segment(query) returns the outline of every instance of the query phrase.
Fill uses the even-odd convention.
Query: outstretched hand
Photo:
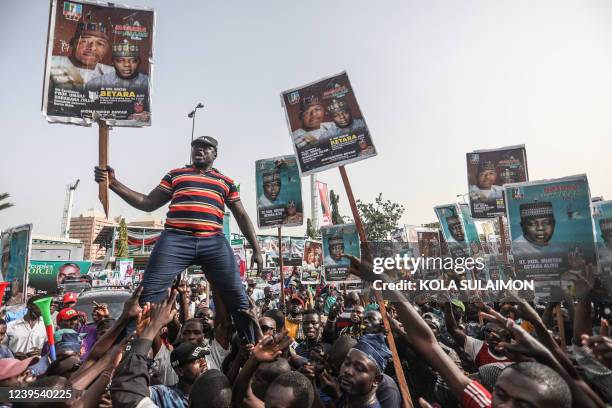
[[[273,336],[271,335],[265,335],[251,350],[251,356],[260,363],[273,361],[281,355],[283,350],[287,348],[293,341],[287,334],[286,329],[284,331]]]
[[[365,259],[361,260],[354,256],[349,254],[343,254],[342,256],[350,260],[350,265],[349,272],[354,275],[364,280],[372,282],[373,281],[381,278],[382,275],[376,275],[373,271],[373,265],[369,260]]]
[[[250,268],[253,269],[254,264],[257,263],[257,276],[261,276],[261,275],[263,271],[263,265],[264,265],[263,261],[263,257],[261,251],[262,250],[256,250],[251,257],[251,261]]]
[[[142,309],[139,303],[139,298],[143,291],[143,287],[139,286],[133,293],[131,297],[125,302],[122,314],[125,317],[129,320],[138,317],[142,313]]]

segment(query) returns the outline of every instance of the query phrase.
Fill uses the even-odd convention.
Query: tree
[[[320,231],[314,228],[312,221],[309,217],[307,220],[306,235],[311,239],[316,239],[320,238]]]
[[[9,202],[2,203],[2,201],[10,197],[10,194],[8,193],[1,193],[0,196],[0,210],[4,210],[6,209],[14,206],[14,204]]]
[[[356,202],[365,230],[368,241],[375,241],[386,240],[391,232],[398,228],[398,223],[405,210],[404,206],[394,203],[389,200],[383,201],[381,192],[374,203],[365,203],[360,200]]]
[[[330,190],[330,196],[331,212],[332,212],[331,216],[332,220],[331,220],[333,225],[344,224],[343,217],[340,215],[338,205],[339,199],[339,195],[335,194],[333,190]]]
[[[117,247],[116,258],[127,258],[129,253],[128,252],[128,235],[127,226],[125,220],[125,218],[121,218],[119,225],[119,236],[117,242]]]

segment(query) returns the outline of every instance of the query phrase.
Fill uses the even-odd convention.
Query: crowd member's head
[[[72,329],[76,331],[79,326],[79,315],[77,311],[71,308],[63,308],[58,314],[56,320],[57,320],[57,324],[60,329]]]
[[[480,189],[485,190],[490,190],[492,186],[496,183],[497,179],[497,174],[495,164],[489,161],[483,161],[479,163],[478,170],[478,179],[477,184]]]
[[[264,196],[273,202],[277,199],[281,189],[281,174],[279,170],[272,170],[274,171],[265,172],[262,178],[263,184],[263,188]]]
[[[601,236],[605,244],[612,244],[612,218],[611,218],[600,219],[599,224],[601,232]]]
[[[330,116],[338,128],[345,128],[350,126],[353,120],[352,119],[351,111],[346,102],[338,99],[333,99],[331,103],[327,109]]]
[[[339,379],[340,387],[345,394],[347,394],[349,399],[356,398],[361,398],[369,395],[374,395],[380,382],[388,360],[392,355],[385,343],[384,335],[380,334],[365,334],[348,353],[340,368]]]
[[[266,311],[264,314],[265,317],[269,317],[273,319],[276,323],[276,328],[277,332],[281,332],[284,328],[285,317],[283,313],[283,312],[278,309],[273,309]]]
[[[301,314],[302,314],[303,309],[305,304],[304,305],[304,301],[302,298],[299,294],[294,294],[291,298],[290,305],[290,309],[289,311],[292,316],[297,316]]]
[[[108,319],[103,319],[96,323],[96,329],[97,337],[100,338],[112,327],[115,321],[115,319],[110,318]]]
[[[204,324],[202,319],[194,318],[186,321],[183,325],[181,330],[181,334],[179,338],[179,342],[184,343],[190,343],[197,346],[204,344],[205,334],[206,332],[204,328]]]
[[[138,75],[138,68],[140,63],[139,50],[139,46],[136,44],[131,44],[125,39],[120,43],[114,44],[112,48],[112,62],[117,76],[123,79],[132,79]]]
[[[340,368],[350,349],[354,347],[357,343],[357,340],[347,335],[342,335],[334,342],[327,356],[333,372],[336,376],[339,372]]]
[[[346,295],[345,304],[346,308],[351,308],[362,303],[358,293],[355,291],[351,292],[350,292]]]
[[[41,314],[40,310],[36,304],[34,302],[41,299],[48,297],[47,295],[35,295],[31,297],[30,297],[27,302],[27,314],[30,319],[34,320],[40,318]]]
[[[355,324],[361,324],[362,321],[364,317],[364,307],[360,305],[356,305],[353,309],[350,316],[350,321]]]
[[[182,381],[187,384],[192,385],[198,377],[207,370],[207,363],[204,357],[210,353],[208,349],[202,346],[191,344],[193,343],[180,343],[171,353],[170,359],[172,367],[178,376],[180,381]]]
[[[291,367],[286,359],[280,358],[272,362],[267,362],[259,364],[253,376],[251,387],[253,394],[262,401],[265,399],[266,392],[273,381],[281,375],[291,371]]]
[[[521,204],[519,208],[521,221],[520,223],[523,235],[526,240],[531,243],[540,246],[547,245],[554,233],[555,225],[555,220],[553,210],[552,202],[534,202],[530,203]]]
[[[72,329],[60,329],[55,332],[54,336],[56,352],[57,357],[60,358],[67,356],[75,355],[80,356],[82,340],[78,333]]]
[[[441,327],[439,319],[432,313],[430,312],[425,312],[427,313],[423,313],[422,317],[434,334],[435,337],[438,338],[440,334],[440,327]]]
[[[100,22],[96,22],[92,21],[92,15],[87,15],[87,21],[78,23],[77,29],[73,37],[70,42],[71,48],[71,61],[78,67],[90,69],[94,69],[96,65],[102,61],[109,49],[109,40],[106,26]]]
[[[502,371],[495,385],[492,403],[493,407],[498,408],[525,406],[536,408],[546,408],[550,407],[561,408],[570,408],[572,404],[572,396],[568,385],[558,373],[546,366],[536,362],[521,362],[510,365]]]
[[[258,322],[261,329],[263,335],[270,334],[274,335],[277,331],[277,327],[276,322],[275,320],[269,317],[263,316],[258,319]]]
[[[302,122],[302,128],[307,131],[315,130],[320,128],[320,126],[324,119],[325,115],[325,111],[323,106],[318,97],[314,96],[310,96],[303,99],[301,105],[300,118]]]
[[[78,298],[77,294],[72,292],[67,292],[69,293],[64,294],[62,304],[63,302],[63,308],[73,308],[76,304],[78,300]]]
[[[381,333],[384,329],[383,322],[381,313],[377,310],[371,310],[364,314],[363,318],[364,332],[367,333]]]
[[[210,136],[200,136],[191,142],[191,155],[193,165],[197,168],[206,168],[212,166],[218,154],[218,141],[214,138]]]
[[[450,234],[455,240],[459,242],[464,242],[465,238],[462,225],[460,219],[456,214],[452,216],[446,217],[446,220]]]
[[[325,304],[325,298],[321,296],[318,296],[315,300],[314,309],[320,313],[323,313],[324,308]]]
[[[310,408],[314,400],[314,391],[311,382],[302,374],[295,371],[291,371],[278,376],[269,387],[265,396],[265,408]]]
[[[273,292],[272,287],[268,285],[264,287],[264,297],[267,299],[272,299],[273,297]]]
[[[344,242],[342,236],[334,236],[329,238],[328,242],[328,246],[331,258],[336,262],[343,260],[342,256],[344,252]]]
[[[304,311],[302,318],[302,329],[306,340],[311,341],[317,340],[319,337],[321,328],[320,325],[320,315],[315,311],[311,309]]]
[[[62,354],[52,362],[46,372],[46,375],[56,376],[60,376],[68,378],[75,372],[80,368],[81,364],[80,358],[78,354]]]
[[[21,360],[10,358],[0,359],[0,387],[15,387],[24,386],[29,382],[33,381],[33,378],[29,371],[29,367],[35,364],[39,361],[39,357],[32,357]]]
[[[197,407],[226,408],[231,408],[232,396],[232,388],[226,376],[220,371],[216,369],[212,369],[205,372],[197,378],[193,385],[192,389],[189,396],[189,407]]]
[[[96,323],[97,323],[102,320],[110,318],[110,313],[108,309],[108,305],[104,303],[100,304],[94,302],[94,306],[92,310],[92,320]]]

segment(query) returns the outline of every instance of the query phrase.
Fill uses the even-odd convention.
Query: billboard
[[[303,224],[303,207],[301,187],[301,180],[295,156],[288,155],[267,159],[258,160],[255,164],[258,226],[261,228],[287,226],[299,226]]]
[[[360,258],[360,243],[355,224],[340,224],[342,225],[327,226],[321,227],[322,238],[324,274],[327,283],[355,282],[360,280],[356,277],[349,274],[350,261],[341,255],[348,254]]]
[[[59,286],[64,282],[67,277],[74,277],[78,278],[82,275],[87,275],[90,269],[92,262],[88,261],[67,261],[31,261],[29,265],[28,274],[28,287],[33,288],[38,293],[55,294],[59,292]]]
[[[2,255],[2,259],[0,265],[0,281],[11,282],[5,294],[3,305],[9,305],[23,303],[26,301],[27,274],[31,248],[31,243],[32,223],[10,228],[2,232],[0,239],[0,247]]]
[[[471,213],[473,218],[487,218],[505,215],[505,205],[503,195],[503,184],[523,182],[528,180],[526,153],[524,144],[496,149],[474,151],[466,154],[467,160],[467,170]]]
[[[346,71],[306,85],[283,92],[281,98],[284,107],[292,141],[302,175],[307,175],[375,156],[377,153],[372,141],[369,130],[360,109]]]
[[[51,6],[45,69],[42,111],[48,121],[81,125],[88,125],[100,119],[113,126],[130,126],[134,127],[151,126],[151,83],[155,13],[149,8],[119,6],[114,4],[89,1],[74,1],[52,0]]]

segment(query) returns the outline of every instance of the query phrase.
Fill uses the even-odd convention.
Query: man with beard
[[[303,224],[303,213],[297,211],[297,206],[295,200],[290,200],[286,206],[286,213],[284,221],[284,224]]]
[[[281,173],[277,170],[267,172],[263,173],[262,177],[263,187],[263,196],[259,196],[259,207],[263,208],[272,207],[280,204],[277,201],[282,187],[281,180]]]
[[[332,138],[340,136],[351,135],[361,136],[367,132],[367,128],[364,119],[354,119],[349,106],[345,101],[337,99],[333,99],[327,109],[328,112],[333,121],[334,125],[327,130],[322,137],[322,140],[328,141]]]
[[[285,327],[288,336],[294,339],[303,339],[303,334],[301,328],[302,318],[303,318],[302,314],[303,310],[305,304],[303,299],[297,294],[293,294],[291,298],[289,311],[289,315],[285,319]]]
[[[324,262],[325,266],[345,265],[349,265],[346,259],[342,257],[344,250],[344,241],[342,235],[338,235],[336,236],[331,236],[328,240],[328,244],[329,254],[325,257]]]
[[[383,373],[391,354],[385,342],[384,335],[379,333],[364,335],[348,353],[340,369],[339,378],[339,385],[343,392],[343,395],[337,407],[342,408],[351,407],[354,408],[380,408],[381,406],[376,396],[376,392],[383,379]]]
[[[495,164],[490,161],[481,161],[478,166],[477,183],[476,185],[470,185],[469,191],[470,197],[473,201],[487,201],[502,198],[503,190],[502,186],[496,184],[498,177]]]
[[[551,202],[539,202],[534,202],[521,204],[519,207],[520,216],[521,220],[520,224],[523,235],[513,241],[513,249],[519,254],[539,254],[549,247],[549,242],[553,236],[556,222],[554,216],[553,207]]]
[[[293,140],[298,152],[313,147],[319,147],[321,138],[324,133],[334,126],[333,122],[323,122],[325,115],[325,110],[318,97],[313,95],[303,98],[301,103],[300,118],[303,126],[293,132]]]
[[[457,242],[463,242],[465,239],[464,233],[461,221],[457,215],[453,215],[445,218],[446,220],[450,234]]]

